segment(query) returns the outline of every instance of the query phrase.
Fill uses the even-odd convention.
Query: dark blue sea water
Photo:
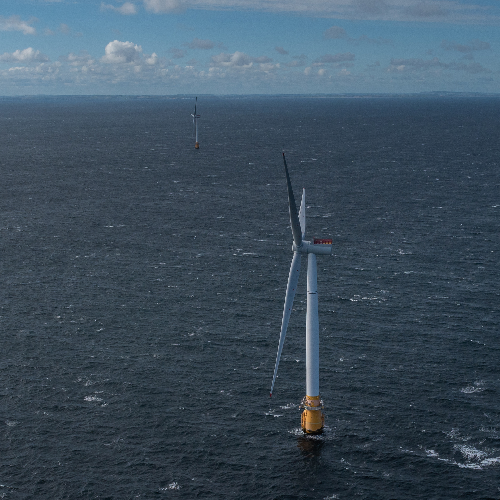
[[[500,499],[500,270],[499,259],[500,173],[500,98],[198,98],[200,151],[195,151],[191,118],[193,98],[22,98],[0,100],[0,301],[0,498],[11,499],[409,499]],[[297,199],[305,186],[309,237],[333,237],[334,256],[317,258],[321,348],[320,386],[326,413],[326,432],[319,438],[302,436],[299,405],[305,390],[305,265],[301,279],[273,397],[268,399],[292,252],[286,189],[281,156],[284,147]]]

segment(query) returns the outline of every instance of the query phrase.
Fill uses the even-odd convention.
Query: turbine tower
[[[199,117],[200,119],[200,115],[197,114],[196,108],[197,100],[197,96],[195,100],[195,104],[194,113],[190,115],[193,117],[193,121],[195,129],[195,149],[199,149],[198,135],[197,120]]]
[[[300,272],[301,256],[307,253],[307,301],[306,324],[306,395],[301,403],[304,410],[301,417],[301,425],[304,432],[308,434],[317,434],[322,432],[324,424],[323,406],[319,391],[319,333],[316,255],[332,255],[332,239],[315,239],[311,242],[304,239],[306,230],[305,208],[305,188],[303,191],[300,209],[298,213],[296,206],[284,152],[283,157],[288,193],[290,219],[293,237],[293,255],[286,293],[280,337],[273,378],[270,395],[272,395],[287,329]]]

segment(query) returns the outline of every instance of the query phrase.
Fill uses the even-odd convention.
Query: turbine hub
[[[331,240],[317,240],[313,243],[309,242],[311,241],[302,240],[301,244],[298,247],[294,242],[292,246],[292,251],[300,253],[305,254],[313,253],[317,255],[331,255],[332,251],[332,243],[315,243],[318,241],[325,242],[323,241],[331,242]]]

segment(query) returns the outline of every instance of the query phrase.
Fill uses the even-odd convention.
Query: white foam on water
[[[461,435],[458,429],[454,428],[448,433],[445,434],[454,441],[462,441],[462,443],[455,443],[453,449],[461,453],[465,461],[464,463],[451,460],[447,462],[462,468],[481,470],[486,467],[492,466],[500,463],[500,457],[493,457],[489,456],[499,450],[482,450],[470,444],[465,444],[465,442],[470,441],[471,437]],[[484,382],[479,382],[475,384],[481,384]]]
[[[500,464],[500,456],[498,457],[494,457],[485,459],[481,461],[481,465],[486,466]]]
[[[482,450],[470,444],[464,444],[472,439],[470,436],[461,435],[459,429],[454,428],[445,434],[452,442],[454,452],[458,452],[462,455],[463,461],[457,461],[452,458],[445,458],[433,449],[426,448],[423,446],[418,446],[428,458],[435,459],[442,462],[462,468],[476,470],[482,470],[487,467],[495,466],[500,464],[500,456],[489,456],[499,451],[490,449]],[[414,451],[407,449],[400,448],[402,453],[415,453]],[[462,441],[459,443],[456,441]]]
[[[270,411],[265,413],[266,416],[281,417],[284,415],[280,414],[273,413],[277,410],[268,410]]]
[[[94,395],[88,395],[90,396],[85,396],[84,400],[88,402],[102,402],[103,400],[103,399],[98,397]]]
[[[325,425],[321,434],[305,434],[301,427],[291,429],[288,433],[293,435],[297,437],[301,437],[308,440],[315,441],[330,441],[334,439],[334,432],[330,427]]]
[[[289,403],[284,406],[280,406],[281,409],[285,410],[294,409],[299,407],[299,405],[294,403]]]
[[[178,482],[174,481],[167,486],[162,488],[159,488],[159,491],[164,491],[175,490],[180,490],[181,488],[181,487]]]
[[[470,440],[472,438],[469,436],[465,436],[461,435],[459,429],[457,428],[452,428],[451,431],[445,433],[446,436],[453,440],[457,440],[465,442]]]
[[[475,384],[464,388],[460,389],[460,392],[467,394],[470,394],[484,391],[485,390],[484,385],[484,381],[477,381],[473,383]]]
[[[468,445],[464,445],[456,444],[453,448],[460,451],[466,460],[470,461],[473,460],[477,460],[482,459],[487,456],[487,453]]]
[[[469,463],[461,463],[449,461],[448,462],[454,465],[456,465],[460,468],[465,468],[469,469],[482,470],[482,468],[479,464]]]
[[[498,439],[500,434],[498,430],[494,427],[491,427],[481,426],[479,430],[482,432],[487,433],[489,436],[495,438],[493,439]]]
[[[368,301],[378,301],[379,303],[387,301],[387,298],[376,295],[366,296],[356,295],[349,299],[351,302]],[[381,293],[386,293],[386,292],[382,290]]]

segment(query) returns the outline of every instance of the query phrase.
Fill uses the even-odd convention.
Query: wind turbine
[[[319,332],[316,255],[332,255],[332,239],[314,239],[312,243],[304,239],[306,230],[305,205],[305,188],[303,191],[300,209],[298,213],[296,206],[284,152],[283,157],[288,193],[290,219],[293,238],[293,255],[286,293],[280,337],[273,378],[270,395],[272,395],[287,329],[300,272],[301,256],[307,253],[307,301],[306,324],[306,395],[301,403],[304,410],[301,417],[301,425],[304,432],[308,434],[317,434],[322,432],[324,424],[323,405],[319,391]]]
[[[196,111],[197,97],[196,98],[195,102],[195,106],[194,113],[190,115],[193,117],[193,121],[195,129],[195,149],[199,149],[198,135],[197,120],[199,117],[200,119],[200,115],[198,115]]]

